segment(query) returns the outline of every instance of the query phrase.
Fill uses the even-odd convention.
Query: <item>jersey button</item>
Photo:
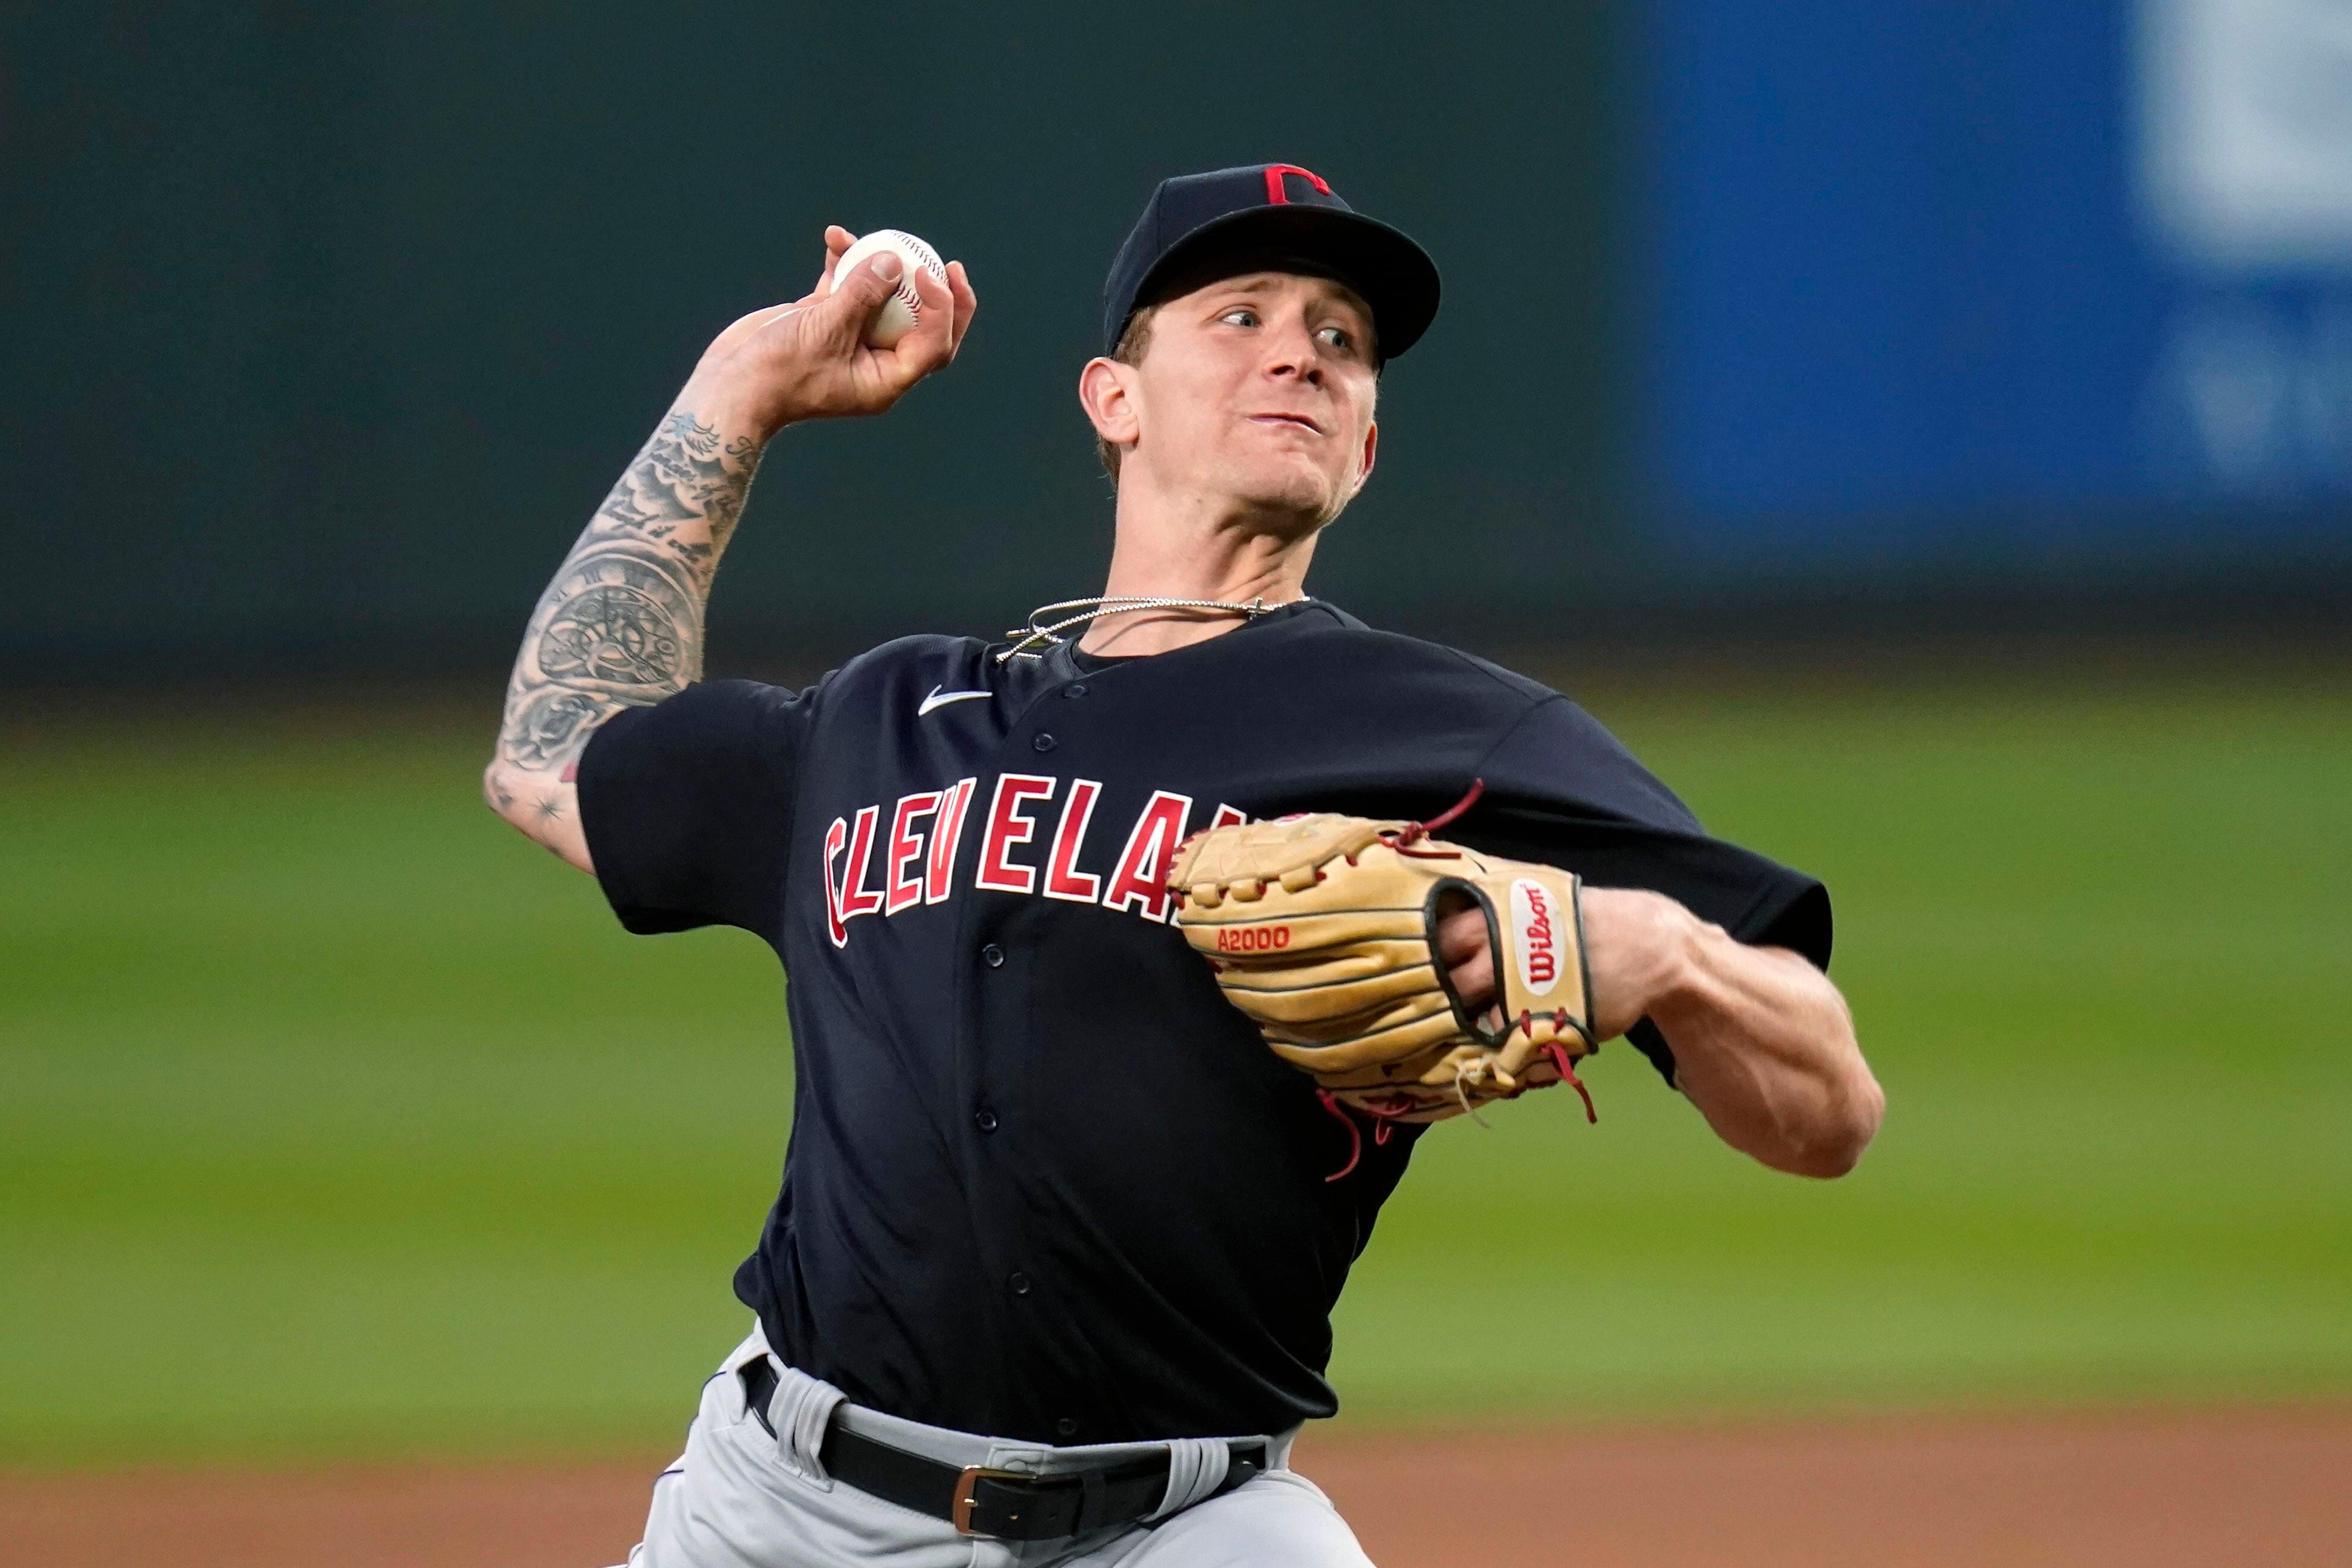
[[[1033,739],[1033,749],[1039,752],[1047,752],[1055,749],[1057,743],[1054,736],[1047,732],[1041,732]]]
[[[981,948],[980,956],[985,965],[992,968],[1001,967],[1005,960],[1005,955],[1001,947],[993,943],[989,943]]]
[[[992,1133],[1000,1126],[998,1115],[991,1108],[983,1107],[975,1112],[973,1120],[979,1130],[983,1133]]]
[[[1025,1273],[1016,1271],[1009,1277],[1008,1287],[1015,1296],[1024,1297],[1032,1292],[1033,1283]]]
[[[1087,694],[1087,687],[1082,682],[1071,684],[1064,689],[1062,695],[1066,699],[1076,699],[1082,698]]]
[[[1076,1436],[1078,1430],[1079,1423],[1074,1418],[1065,1416],[1055,1422],[1055,1429],[1058,1436],[1066,1438]]]

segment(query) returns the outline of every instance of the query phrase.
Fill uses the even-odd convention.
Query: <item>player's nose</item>
[[[1265,374],[1276,380],[1299,379],[1319,388],[1324,383],[1325,370],[1313,335],[1302,328],[1269,334],[1268,354],[1265,365]]]

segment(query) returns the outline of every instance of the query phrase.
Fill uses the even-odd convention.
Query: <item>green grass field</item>
[[[1837,966],[1892,1102],[1881,1142],[1853,1177],[1822,1185],[1770,1175],[1731,1153],[1622,1046],[1596,1063],[1597,1128],[1549,1096],[1432,1135],[1348,1291],[1334,1374],[1354,1419],[1556,1418],[1820,1406],[2345,1396],[2352,1366],[2352,679],[2312,669],[2229,679],[2035,685],[2018,676],[1707,696],[1664,686],[1615,688],[1591,701],[1718,830],[1824,876],[1841,912]],[[672,1442],[708,1366],[742,1328],[727,1278],[771,1199],[790,1114],[779,976],[764,948],[737,933],[627,939],[590,886],[487,816],[474,795],[489,710],[380,715],[292,705],[6,724],[0,746],[0,1463],[642,1449]]]

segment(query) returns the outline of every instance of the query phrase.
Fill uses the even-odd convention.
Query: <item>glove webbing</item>
[[[1331,1090],[1318,1087],[1316,1092],[1320,1106],[1344,1126],[1350,1135],[1350,1154],[1340,1168],[1325,1178],[1327,1184],[1344,1179],[1357,1168],[1362,1152],[1362,1140],[1360,1129]],[[1553,1063],[1564,1081],[1577,1091],[1587,1111],[1589,1124],[1597,1124],[1597,1110],[1588,1088],[1576,1074],[1565,1047],[1556,1041],[1538,1047]],[[1393,1131],[1395,1116],[1405,1114],[1413,1107],[1409,1100],[1403,1100],[1395,1110],[1386,1112],[1370,1106],[1357,1107],[1373,1119],[1375,1146],[1386,1146]],[[1464,1110],[1475,1119],[1482,1121],[1464,1095]]]

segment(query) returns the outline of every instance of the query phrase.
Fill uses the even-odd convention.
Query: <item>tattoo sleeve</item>
[[[509,686],[497,763],[525,774],[560,774],[577,758],[594,727],[621,708],[656,703],[700,677],[705,604],[718,560],[741,512],[763,448],[749,436],[730,437],[683,408],[668,415],[599,508],[533,611]],[[539,819],[553,818],[548,796],[499,781],[505,769],[493,765],[491,798],[528,796]]]

